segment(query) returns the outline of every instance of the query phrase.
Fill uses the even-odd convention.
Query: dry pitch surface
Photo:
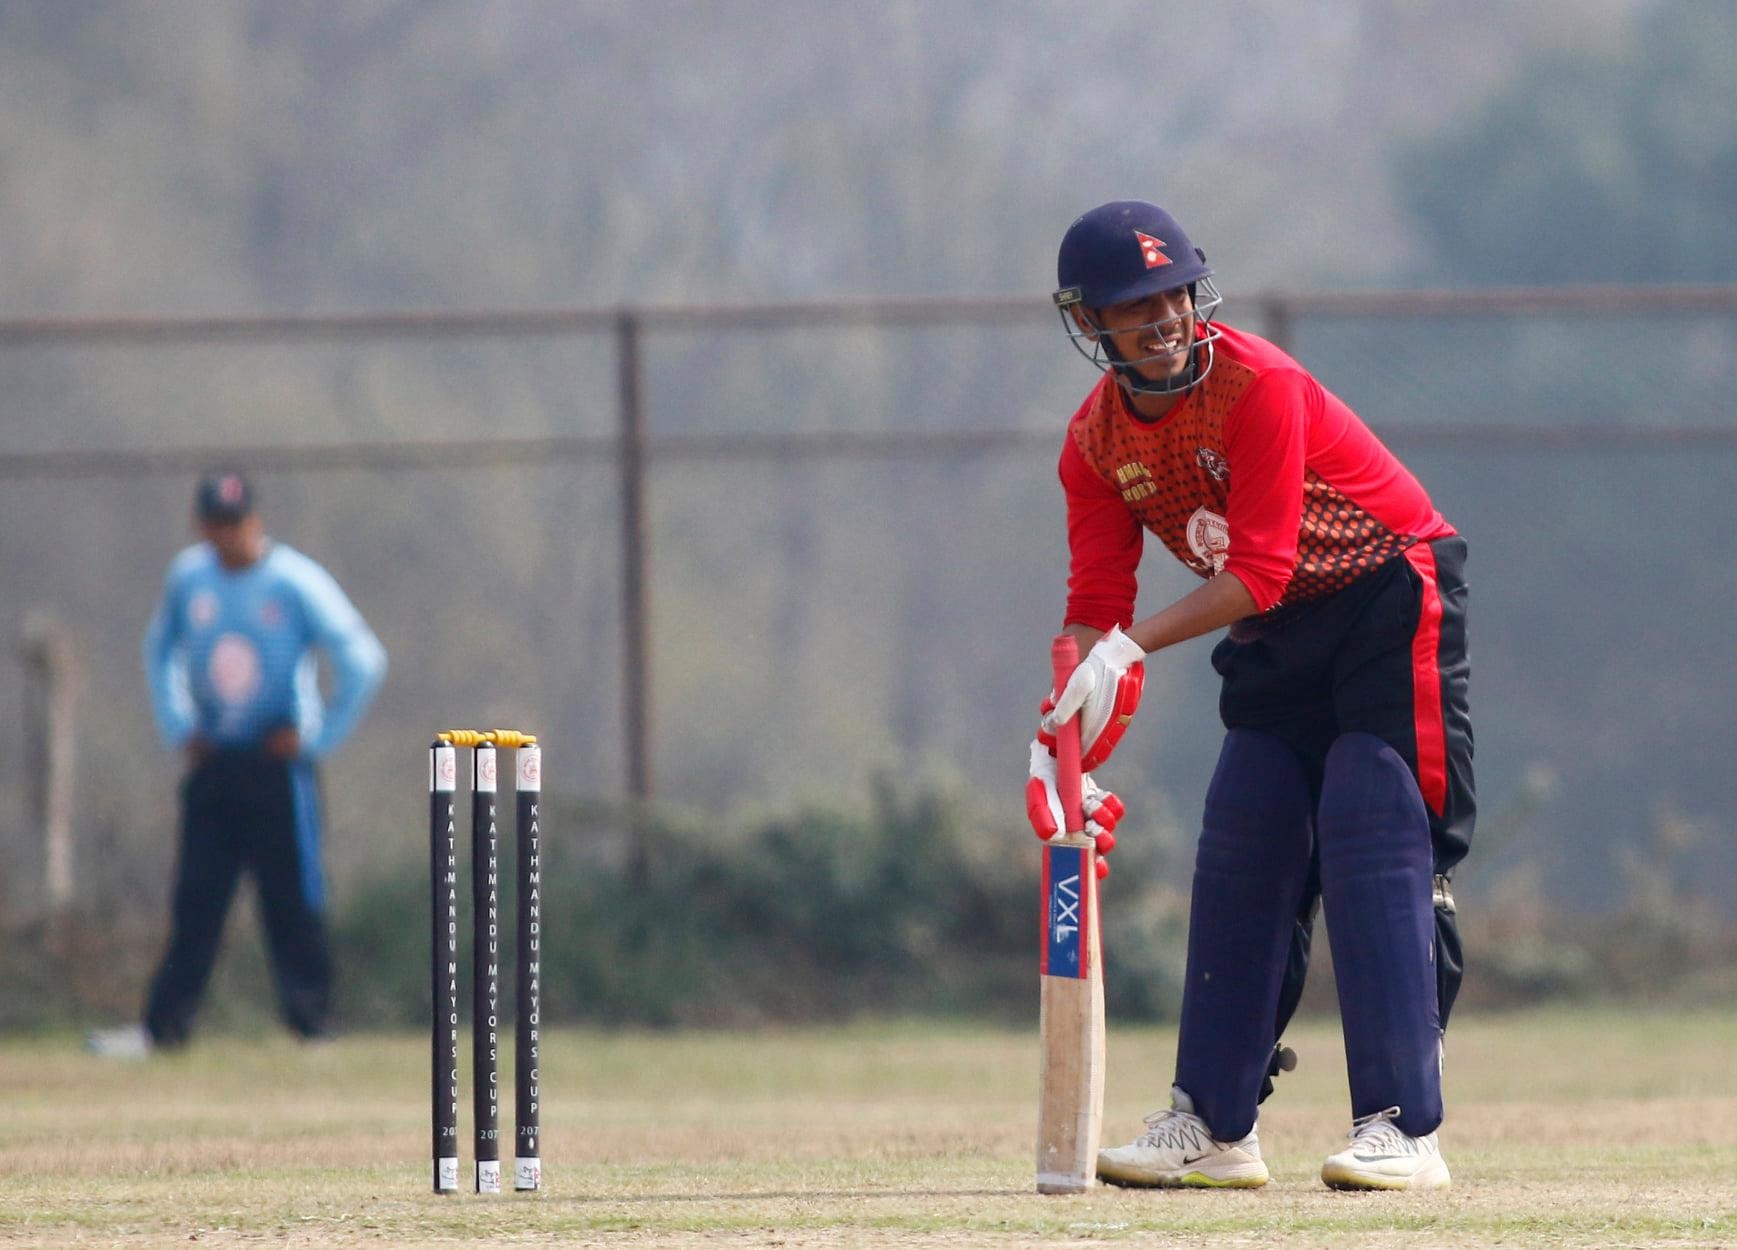
[[[0,1244],[121,1246],[563,1244],[640,1246],[1023,1246],[1112,1242],[1152,1246],[1419,1247],[1737,1246],[1737,1013],[1672,1016],[1597,1011],[1457,1019],[1449,1053],[1450,1118],[1443,1136],[1456,1186],[1442,1195],[1344,1195],[1324,1190],[1315,1173],[1347,1126],[1337,1025],[1314,1021],[1292,1032],[1303,1061],[1263,1112],[1262,1138],[1275,1178],[1265,1190],[1240,1193],[1098,1191],[1069,1199],[1031,1194],[1036,1052],[1033,1034],[918,1024],[766,1034],[557,1034],[546,1043],[546,1190],[535,1197],[436,1197],[428,1192],[428,1049],[421,1037],[358,1037],[310,1050],[280,1039],[210,1038],[184,1055],[128,1065],[85,1057],[71,1037],[0,1042]],[[1174,1050],[1171,1031],[1113,1030],[1106,1135],[1127,1140],[1163,1094]]]

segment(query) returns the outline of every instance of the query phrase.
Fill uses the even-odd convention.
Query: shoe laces
[[[1404,1132],[1393,1122],[1402,1111],[1397,1105],[1355,1119],[1348,1137],[1355,1148],[1372,1153],[1417,1155],[1423,1151],[1422,1141]]]
[[[1197,1149],[1214,1143],[1205,1123],[1198,1115],[1172,1107],[1159,1110],[1144,1117],[1147,1129],[1140,1139],[1142,1144],[1158,1148]]]

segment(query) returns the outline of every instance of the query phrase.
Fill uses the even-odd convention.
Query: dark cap
[[[240,474],[232,472],[208,474],[199,481],[195,498],[195,512],[201,521],[221,524],[239,522],[254,510],[254,494],[250,483]]]

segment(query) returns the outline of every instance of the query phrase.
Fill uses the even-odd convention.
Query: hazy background
[[[90,3],[0,5],[0,318],[648,306],[899,296],[1031,296],[1031,318],[978,326],[652,331],[643,345],[651,432],[1055,430],[1093,381],[1044,308],[1058,238],[1076,214],[1106,198],[1146,197],[1172,208],[1215,264],[1229,323],[1268,328],[1259,295],[1356,289],[1737,282],[1737,8],[1720,0],[1582,0],[1574,5],[1348,0],[1328,6],[1021,3],[273,3],[268,0]],[[1301,317],[1291,348],[1403,455],[1471,542],[1473,694],[1482,818],[1461,893],[1525,911],[1615,915],[1644,893],[1666,911],[1729,918],[1737,908],[1730,634],[1737,316],[1699,315]],[[655,772],[658,798],[698,826],[868,805],[872,778],[955,795],[970,836],[1031,852],[1020,809],[1026,743],[1062,601],[1065,553],[1053,448],[917,459],[653,461],[650,480]],[[443,724],[513,723],[543,732],[550,788],[583,804],[623,789],[616,476],[602,460],[514,468],[260,473],[269,528],[334,571],[385,641],[393,666],[376,710],[326,777],[335,893],[419,868],[425,742]],[[465,339],[252,339],[198,344],[0,338],[0,455],[613,433],[616,359],[606,334]],[[128,471],[0,481],[0,634],[47,609],[77,638],[81,667],[76,848],[81,907],[153,915],[167,892],[176,764],[151,731],[137,648],[166,564],[186,538],[191,477]],[[1206,642],[1157,660],[1140,720],[1104,778],[1135,806],[1130,832],[1185,851],[1219,737]],[[0,776],[0,916],[31,914],[42,867],[21,754]],[[1587,442],[1428,441],[1445,426],[1590,432]],[[1143,613],[1195,584],[1155,549],[1142,576]],[[0,663],[0,706],[18,706],[18,666]]]

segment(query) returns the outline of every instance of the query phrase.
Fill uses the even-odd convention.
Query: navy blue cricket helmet
[[[1114,369],[1125,388],[1150,393],[1179,393],[1198,383],[1211,367],[1218,331],[1210,322],[1222,299],[1211,280],[1214,272],[1171,214],[1154,204],[1134,199],[1103,204],[1076,219],[1063,237],[1057,258],[1058,288],[1052,296],[1074,345],[1101,370]],[[1193,315],[1204,330],[1193,346],[1189,367],[1173,378],[1153,382],[1134,367],[1146,362],[1120,360],[1093,318],[1094,310],[1147,297],[1186,286],[1193,297]],[[1084,326],[1074,320],[1074,309],[1084,318]]]

